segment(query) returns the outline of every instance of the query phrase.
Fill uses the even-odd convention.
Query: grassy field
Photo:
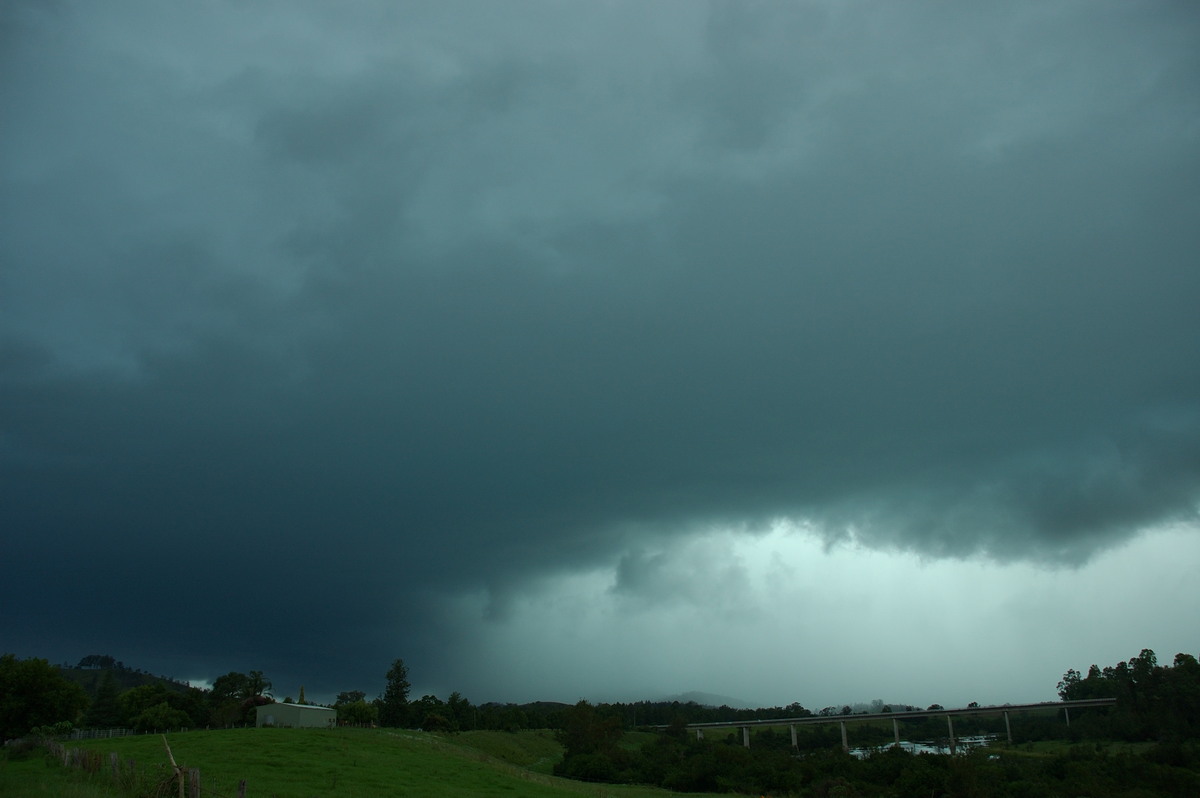
[[[106,779],[95,779],[56,764],[41,753],[19,754],[6,750],[0,756],[0,796],[7,798],[130,798],[127,794],[112,787]]]
[[[647,787],[587,784],[549,776],[562,751],[550,732],[472,732],[450,735],[386,729],[305,730],[301,729],[241,729],[167,734],[177,764],[200,769],[205,798],[234,797],[239,779],[247,780],[247,798],[371,798],[375,796],[527,796],[537,798],[592,796],[608,798],[663,798],[671,793]],[[22,798],[29,796],[64,796],[68,798],[129,798],[130,794],[113,788],[105,775],[92,776],[58,766],[37,752],[30,756],[7,758],[0,763],[0,795]],[[154,782],[170,774],[162,736],[147,735],[68,744],[137,761],[137,768]]]

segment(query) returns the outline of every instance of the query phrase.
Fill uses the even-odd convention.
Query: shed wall
[[[275,703],[256,707],[256,727],[269,726],[299,728],[328,728],[336,725],[336,710],[331,708],[281,703]]]

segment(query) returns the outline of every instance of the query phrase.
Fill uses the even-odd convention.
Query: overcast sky
[[[0,649],[61,663],[96,652],[185,680],[263,669],[281,695],[379,694],[392,659],[407,660],[415,690],[485,701],[655,699],[696,689],[757,704],[938,703],[1049,701],[1065,669],[1114,664],[1150,646],[1163,661],[1200,647],[1200,7],[1190,2],[452,2],[8,1],[0,14]]]

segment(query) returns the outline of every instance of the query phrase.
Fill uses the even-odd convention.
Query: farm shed
[[[298,728],[328,728],[336,726],[336,709],[321,706],[281,703],[272,703],[256,707],[256,727],[268,726]]]

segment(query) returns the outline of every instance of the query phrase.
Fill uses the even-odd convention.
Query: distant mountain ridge
[[[738,709],[752,709],[758,706],[737,698],[698,691],[691,691],[686,693],[665,697],[660,701],[686,703],[693,702],[701,706],[716,708],[723,706]]]
[[[77,665],[73,667],[66,663],[53,666],[66,678],[82,686],[90,698],[95,699],[98,693],[99,686],[106,673],[112,673],[119,692],[145,685],[158,684],[175,693],[186,694],[192,688],[189,684],[164,676],[158,676],[136,669],[132,669],[108,656],[88,655]]]

